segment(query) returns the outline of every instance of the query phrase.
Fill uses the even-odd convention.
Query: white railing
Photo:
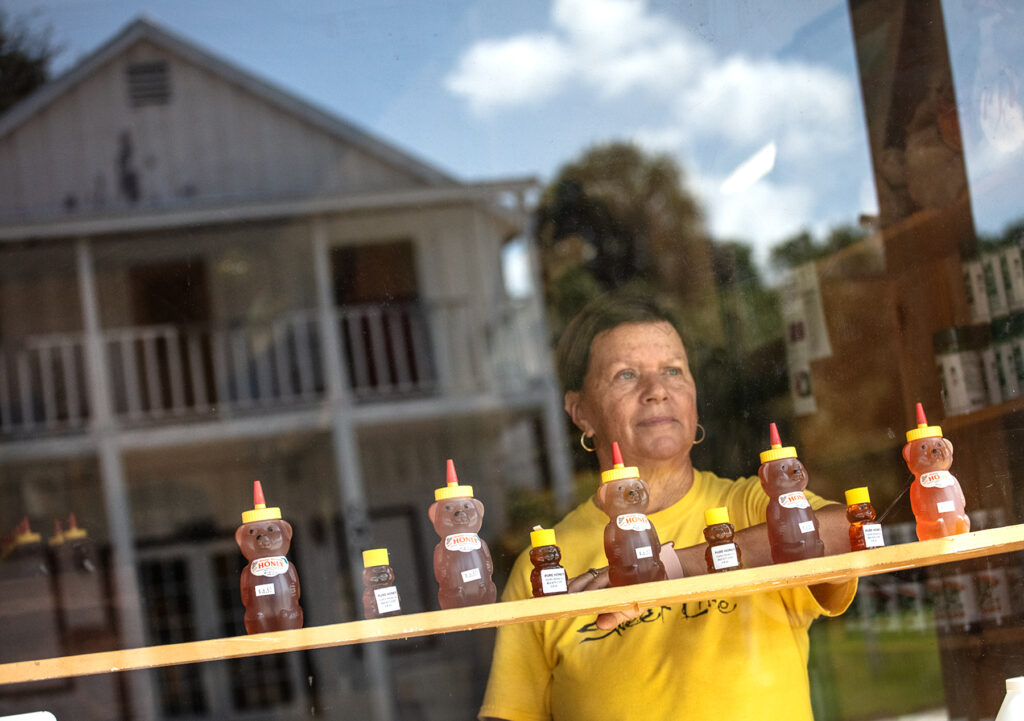
[[[14,436],[74,430],[83,427],[89,412],[86,390],[83,338],[82,334],[48,334],[31,337],[20,347],[0,347],[0,435]]]
[[[295,311],[280,316],[269,322],[221,328],[167,325],[123,328],[105,332],[115,414],[131,422],[150,421],[193,414],[212,414],[314,402],[322,395],[324,386],[315,313],[311,311]]]
[[[319,320],[314,309],[284,313],[266,322],[224,327],[161,325],[107,329],[103,334],[114,415],[126,426],[200,417],[205,419],[319,402],[325,389]],[[536,319],[525,304],[510,305],[485,320],[482,310],[463,299],[385,304],[347,305],[335,311],[352,400],[362,403],[489,392],[510,394],[519,391],[544,370],[540,355],[544,347]],[[33,337],[17,349],[0,348],[0,436],[35,435],[83,428],[89,415],[82,334],[53,334]]]

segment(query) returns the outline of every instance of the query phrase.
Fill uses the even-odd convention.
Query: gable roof
[[[387,163],[401,169],[431,185],[459,184],[457,180],[406,152],[377,138],[356,126],[217,57],[145,18],[137,18],[111,39],[61,75],[48,83],[0,116],[0,138],[4,137],[109,61],[141,40],[146,40],[182,57],[228,82],[241,87],[264,100]]]

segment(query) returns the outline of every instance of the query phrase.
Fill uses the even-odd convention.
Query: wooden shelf
[[[769,590],[834,581],[1015,551],[1024,549],[1024,524],[937,539],[758,568],[566,595],[328,625],[288,631],[0,664],[0,685],[183,664],[462,631],[555,618],[589,616],[601,612],[748,595]]]
[[[945,434],[947,428],[951,431],[967,428],[974,425],[1001,419],[1010,414],[1024,410],[1024,395],[1017,398],[983,408],[970,413],[946,417],[941,422]]]

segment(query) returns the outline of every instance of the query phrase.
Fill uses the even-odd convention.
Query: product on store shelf
[[[604,531],[604,548],[608,563],[609,583],[614,587],[667,579],[666,570],[660,558],[661,546],[655,527],[646,515],[649,499],[648,485],[639,476],[639,469],[634,466],[625,466],[617,442],[612,442],[613,468],[601,472],[601,485],[597,492],[598,503],[609,519]]]
[[[849,536],[851,551],[864,550],[868,548],[880,547],[885,546],[881,524],[875,523],[876,512],[870,501],[869,491],[865,486],[846,490],[845,497],[847,505],[846,516],[850,523]]]
[[[994,721],[1024,721],[1024,676],[1006,679],[1005,684],[1006,690],[1006,694]]]
[[[484,514],[484,505],[473,496],[473,486],[459,484],[453,461],[448,458],[446,472],[446,486],[434,490],[435,501],[428,510],[428,516],[441,540],[435,547],[433,558],[435,576],[439,586],[438,599],[441,609],[447,609],[493,603],[497,595],[496,587],[492,580],[493,565],[488,545],[478,536]]]
[[[911,505],[917,524],[917,535],[919,540],[933,539],[969,532],[970,521],[965,511],[965,501],[963,492],[957,480],[949,471],[953,457],[953,444],[942,436],[941,426],[929,426],[921,403],[916,403],[917,428],[908,430],[906,434],[907,442],[903,449],[903,457],[915,477],[910,490]]]
[[[529,555],[533,566],[531,576],[532,596],[537,597],[568,593],[566,572],[560,564],[561,553],[556,541],[554,529],[545,529],[540,526],[534,526],[530,534],[531,548]]]
[[[984,272],[980,256],[976,255],[963,261],[962,267],[966,297],[972,322],[979,323],[985,323],[990,321],[992,316],[989,306],[985,282]]]
[[[68,518],[67,528],[63,529],[59,521],[54,520],[55,532],[49,541],[50,551],[64,628],[67,633],[94,630],[106,626],[108,622],[103,589],[103,580],[98,570],[95,546],[86,529],[79,526],[75,514],[71,513]]]
[[[61,655],[57,600],[53,588],[51,574],[41,534],[32,530],[27,516],[16,527],[7,545],[9,549],[0,564],[0,662],[26,661],[30,659],[48,658]]]
[[[1024,334],[1024,314],[1016,313],[996,318],[991,323],[990,342],[996,356],[1000,387],[1001,401],[1007,401],[1018,397],[1024,384]]]
[[[709,574],[743,567],[740,550],[734,541],[734,527],[730,522],[727,507],[717,507],[705,510],[705,526],[703,534],[708,545],[705,551],[705,560]]]
[[[400,598],[395,582],[395,574],[389,562],[389,555],[386,548],[377,548],[363,551],[362,556],[364,568],[362,575],[363,591],[362,600],[365,619],[371,619],[400,615],[402,612]]]
[[[965,326],[967,327],[941,329],[933,335],[933,343],[944,408],[947,415],[965,414],[982,409],[989,404],[989,394],[986,386],[982,351],[988,343],[987,330],[982,326]]]
[[[241,596],[245,611],[244,619],[246,631],[250,634],[301,628],[303,624],[303,612],[299,603],[300,585],[296,569],[286,556],[289,550],[293,532],[292,526],[281,518],[280,508],[266,506],[261,482],[256,480],[253,487],[254,509],[242,512],[242,525],[236,530],[235,539],[248,563],[242,571],[241,582]]]
[[[1002,627],[1012,614],[1012,601],[1009,588],[1010,580],[1007,571],[1008,558],[1003,554],[985,555],[975,561],[974,578],[977,593],[980,621],[984,627]],[[1002,509],[981,509],[968,514],[971,519],[972,528],[979,531],[1000,526],[999,521],[1003,519]]]
[[[981,261],[987,298],[990,312],[993,317],[997,317],[1007,314],[1010,309],[1007,296],[1007,291],[1002,268],[1002,254],[997,250],[982,252]]]
[[[773,562],[779,563],[824,556],[824,545],[820,538],[818,520],[804,492],[808,482],[808,476],[803,464],[799,461],[795,447],[783,447],[776,423],[770,423],[770,449],[760,453],[761,465],[758,472],[762,487],[769,497],[769,501],[766,513],[766,521]]]

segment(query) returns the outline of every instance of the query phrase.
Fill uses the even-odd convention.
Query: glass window
[[[1024,229],[1019,192],[1024,176],[1024,12],[1011,0],[803,0],[784,4],[633,0],[407,3],[183,5],[131,2],[0,4],[0,445],[0,664],[237,637],[258,631],[348,623],[365,617],[364,551],[386,547],[396,593],[370,594],[377,607],[414,615],[452,604],[433,568],[447,541],[457,554],[487,548],[493,567],[459,567],[463,584],[492,578],[499,601],[526,594],[530,533],[537,525],[564,533],[560,556],[570,579],[606,566],[597,493],[615,441],[648,478],[650,515],[679,550],[703,542],[704,507],[669,521],[686,500],[724,494],[747,565],[769,565],[777,520],[753,531],[786,494],[756,477],[774,423],[803,466],[814,512],[796,503],[830,554],[847,552],[842,508],[851,489],[867,487],[885,546],[910,545],[923,535],[1000,529],[1024,521],[1018,466],[1024,377]],[[577,699],[571,665],[585,658],[658,676],[627,656],[591,656],[594,637],[721,633],[716,664],[777,637],[725,617],[785,615],[794,657],[740,672],[771,690],[789,667],[808,712],[821,719],[992,719],[1023,664],[1024,577],[1021,552],[1005,545],[984,556],[865,575],[835,609],[807,590],[732,599],[663,605],[605,634],[591,615],[559,630],[535,625],[551,690],[485,691],[506,658],[533,659],[494,628],[17,683],[0,682],[0,716],[48,710],[59,719],[472,718],[478,713],[559,715]],[[674,320],[681,337],[605,335],[557,354],[581,308],[607,293],[650,297]],[[719,679],[679,707],[698,717],[708,700],[745,696]],[[575,507],[596,530],[588,536],[563,518]],[[679,555],[702,571],[703,548]],[[666,669],[688,674],[661,644]]]

